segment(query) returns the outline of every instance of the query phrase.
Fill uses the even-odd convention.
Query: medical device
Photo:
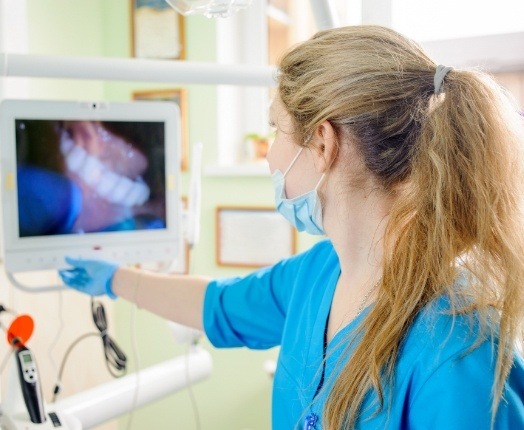
[[[251,6],[252,0],[166,0],[167,3],[180,13],[184,15],[193,15],[200,14],[210,18],[226,18],[239,11]],[[338,20],[332,5],[329,0],[310,0],[310,4],[319,30],[335,27],[339,25]]]
[[[104,259],[124,264],[154,261],[171,261],[182,258],[182,228],[180,204],[180,127],[178,106],[168,102],[141,102],[123,103],[17,100],[6,100],[0,104],[0,148],[2,180],[1,193],[2,202],[3,254],[5,269],[7,273],[64,268],[64,256]]]
[[[28,315],[17,315],[0,304],[0,326],[6,333],[8,343],[12,350],[10,358],[11,364],[9,369],[8,382],[5,401],[3,401],[0,416],[0,425],[2,429],[13,430],[21,429],[26,430],[36,429],[47,430],[59,428],[64,430],[73,429],[80,429],[80,422],[73,417],[65,417],[63,413],[47,412],[44,403],[37,365],[34,356],[26,344],[32,334],[34,326],[33,319]]]
[[[50,404],[46,404],[42,397],[39,377],[35,356],[27,347],[27,342],[32,334],[34,326],[33,319],[28,315],[17,315],[0,304],[0,326],[6,333],[8,343],[12,349],[6,394],[0,409],[0,429],[5,430],[78,430],[91,428],[163,397],[173,392],[180,390],[209,376],[212,366],[211,356],[207,351],[194,344],[194,340],[202,335],[199,332],[178,327],[175,337],[178,341],[193,344],[187,354],[152,366],[140,371],[140,379],[133,374],[105,383]],[[185,338],[180,340],[180,334]]]
[[[71,415],[57,411],[52,408],[46,413],[44,403],[40,396],[37,401],[33,396],[29,402],[25,398],[27,389],[32,393],[39,389],[38,384],[32,383],[33,387],[27,387],[27,383],[19,379],[15,379],[13,369],[16,373],[15,365],[12,365],[9,375],[9,381],[6,400],[2,403],[2,413],[0,416],[0,428],[8,430],[81,430],[82,426],[80,420]],[[26,355],[23,357],[30,357],[30,355]],[[25,404],[21,401],[25,399]],[[15,360],[19,357],[14,356]]]
[[[30,418],[31,422],[36,423],[43,423],[46,419],[43,405],[43,401],[40,380],[35,360],[30,350],[20,342],[16,342],[13,346],[15,350],[14,355],[14,360],[16,363],[18,371],[18,378],[26,407]]]

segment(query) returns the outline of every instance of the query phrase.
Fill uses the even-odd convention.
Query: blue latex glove
[[[112,291],[111,286],[114,274],[118,267],[117,265],[106,261],[82,259],[77,259],[66,257],[65,261],[73,267],[70,269],[59,270],[59,274],[65,284],[72,288],[92,296],[108,295],[112,299],[118,298]]]

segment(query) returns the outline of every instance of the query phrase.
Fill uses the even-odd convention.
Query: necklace
[[[355,320],[360,316],[363,311],[368,300],[371,295],[377,288],[380,284],[382,278],[381,278],[370,288],[360,302],[356,313],[350,321],[346,321],[346,319],[350,314],[350,312],[346,313],[339,326],[335,332],[334,333],[338,332],[342,326],[346,323],[347,324]]]
[[[364,309],[366,303],[370,296],[376,289],[379,285],[381,281],[381,279],[379,279],[366,294],[361,301],[358,309],[356,314],[353,319],[356,319],[361,314]]]

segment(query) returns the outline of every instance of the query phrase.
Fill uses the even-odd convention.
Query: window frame
[[[261,134],[269,132],[267,113],[270,101],[267,88],[240,87],[236,86],[217,86],[217,161],[215,166],[207,166],[206,173],[213,175],[267,175],[269,172],[266,165],[251,165],[243,160],[243,138],[247,133],[254,132]],[[436,62],[457,68],[478,67],[489,73],[524,71],[524,50],[520,49],[524,44],[524,32],[520,33],[498,34],[421,42],[422,46]],[[238,63],[256,66],[267,66],[268,50],[267,0],[257,0],[248,8],[225,20],[217,20],[216,26],[217,36],[217,63]],[[363,0],[360,11],[362,24],[392,25],[392,0]],[[323,1],[327,2],[331,0],[309,0],[314,10]]]

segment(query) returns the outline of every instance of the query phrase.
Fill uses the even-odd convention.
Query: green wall
[[[91,0],[87,1],[75,0],[27,0],[28,49],[31,54],[74,56],[99,56],[104,45],[102,21],[101,20],[103,0]],[[29,93],[33,98],[72,99],[101,99],[105,98],[103,82],[97,81],[63,80],[47,78],[45,79],[32,79],[28,80]]]
[[[82,56],[128,57],[130,53],[130,25],[129,0],[28,0],[29,47],[31,53]],[[277,358],[278,350],[252,351],[245,349],[215,350],[204,340],[201,345],[212,353],[213,361],[213,372],[210,378],[194,386],[193,391],[199,413],[201,429],[246,430],[261,430],[270,428],[271,379],[263,371],[264,360]],[[222,268],[215,265],[215,208],[220,205],[243,205],[266,206],[273,204],[273,191],[269,177],[202,177],[203,198],[200,241],[191,254],[191,272],[213,276],[241,275],[247,273],[246,269]],[[39,79],[32,79],[30,83],[31,95],[38,98],[129,100],[133,91],[180,87],[177,83],[165,84]],[[216,124],[216,92],[213,86],[190,85],[185,87],[188,94],[189,141],[204,143],[204,164],[215,164],[217,157]],[[191,429],[196,427],[189,392],[182,391],[136,411],[133,415],[131,429]],[[185,348],[175,345],[165,321],[141,309],[137,314],[136,335],[140,353],[140,366],[144,368],[183,353]],[[187,59],[193,61],[215,61],[215,21],[199,16],[186,18]],[[116,321],[115,338],[131,359],[130,370],[134,369],[130,328],[131,305],[118,299],[115,303]],[[299,250],[307,247],[314,241],[300,234],[298,242]],[[187,190],[188,174],[184,173],[182,179],[182,192]],[[127,428],[129,417],[121,417],[119,428]]]

